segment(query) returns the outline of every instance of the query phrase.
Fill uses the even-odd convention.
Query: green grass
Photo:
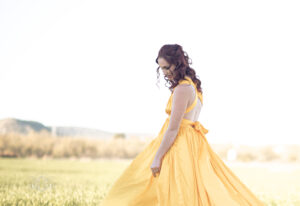
[[[128,163],[126,162],[101,161],[57,160],[14,159],[0,159],[0,205],[60,205],[99,205],[110,185],[122,171]]]
[[[122,161],[96,160],[87,161],[63,159],[59,160],[16,159],[0,159],[0,205],[8,206],[9,205],[17,205],[21,206],[26,205],[55,205],[59,206],[68,205],[72,206],[77,205],[100,205],[101,201],[106,194],[112,184],[132,160]],[[300,166],[287,164],[280,168],[275,165],[268,164],[264,165],[240,164],[227,163],[230,167],[253,192],[268,205],[300,206]]]

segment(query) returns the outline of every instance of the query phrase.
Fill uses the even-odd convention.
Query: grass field
[[[43,205],[55,205],[60,206],[67,205],[71,206],[76,205],[100,205],[101,201],[112,184],[132,160],[91,160],[87,159],[77,160],[64,159],[56,160],[26,159],[0,159],[0,205],[6,206],[11,205],[34,205],[38,206]],[[265,164],[251,163],[235,163],[225,162],[256,195],[268,205],[296,206],[300,206],[300,165],[294,164],[289,164],[269,163]]]

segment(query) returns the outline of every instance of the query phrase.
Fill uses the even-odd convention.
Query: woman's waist
[[[199,121],[193,121],[188,119],[182,118],[180,125],[181,126],[190,126],[194,128],[196,130],[201,133],[202,132],[204,134],[208,133],[209,129],[208,131]],[[170,114],[167,118],[168,122],[170,119]]]

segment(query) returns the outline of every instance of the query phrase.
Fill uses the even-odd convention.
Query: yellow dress
[[[170,118],[173,92],[172,92],[165,110],[168,115],[157,137],[150,142],[142,152],[138,154],[135,158],[114,183],[103,200],[101,206],[264,206],[265,204],[255,196],[239,178],[228,168],[217,154],[212,149],[207,141],[205,135],[209,131],[198,121],[194,122],[183,118],[176,138],[173,144],[163,158],[162,161],[160,173],[154,177],[150,168],[155,155],[159,147],[169,123]],[[194,103],[187,108],[186,112],[191,110],[197,104],[198,96],[203,104],[202,94],[198,90]],[[192,80],[187,76],[178,84],[191,84],[196,88]]]

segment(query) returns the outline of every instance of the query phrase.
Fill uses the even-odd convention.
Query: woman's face
[[[159,65],[163,72],[164,76],[165,76],[170,80],[174,79],[173,78],[173,72],[175,69],[175,65],[173,64],[170,65],[163,57],[159,57],[158,60],[157,59]]]

